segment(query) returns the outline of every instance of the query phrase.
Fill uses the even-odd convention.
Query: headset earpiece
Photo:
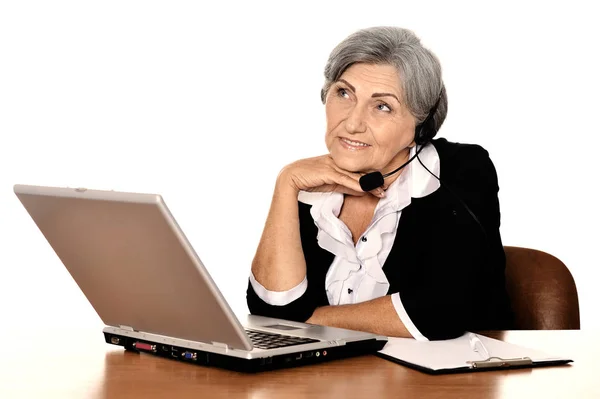
[[[442,95],[441,97],[441,93],[436,102],[423,122],[418,125],[415,129],[415,143],[422,146],[426,144],[433,139],[436,133],[435,128],[435,123],[434,116],[438,108]]]

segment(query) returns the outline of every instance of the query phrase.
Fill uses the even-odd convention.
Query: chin
[[[330,155],[337,166],[340,168],[350,172],[362,172],[364,173],[375,170],[372,162],[374,154],[372,152],[372,148],[367,150],[352,152],[354,151],[349,151],[339,145],[336,141],[334,144],[328,148]]]
[[[335,154],[331,154],[333,160],[336,165],[340,168],[350,172],[363,172],[372,168],[367,167],[364,163],[357,159],[355,159],[345,156],[336,156]]]

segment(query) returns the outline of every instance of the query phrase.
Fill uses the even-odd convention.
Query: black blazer
[[[388,294],[398,293],[409,317],[419,331],[430,340],[454,338],[469,330],[508,329],[512,328],[512,313],[505,287],[505,256],[499,231],[500,221],[497,174],[488,152],[478,145],[452,143],[443,138],[432,141],[439,155],[442,187],[426,197],[411,199],[411,204],[402,211],[393,247],[382,268],[390,284]],[[286,306],[273,306],[261,301],[249,283],[247,291],[247,302],[250,313],[291,320],[306,321],[317,307],[329,305],[325,290],[325,276],[335,256],[317,245],[318,230],[310,214],[310,205],[299,202],[300,229],[302,245],[307,267],[308,290],[299,298]],[[480,222],[480,226],[461,202],[467,205]]]

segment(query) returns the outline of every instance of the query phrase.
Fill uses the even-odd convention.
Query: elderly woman
[[[297,161],[284,167],[277,178],[271,206],[252,266],[247,295],[248,310],[254,314],[376,333],[382,335],[434,340],[456,337],[468,330],[511,328],[511,309],[505,289],[505,257],[499,231],[500,219],[497,174],[487,152],[481,146],[453,143],[443,139],[433,139],[446,117],[447,99],[439,62],[411,31],[399,28],[379,27],[357,31],[341,42],[332,52],[325,68],[325,83],[321,93],[326,115],[325,141],[330,154]]]

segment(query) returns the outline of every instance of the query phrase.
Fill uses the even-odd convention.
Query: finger
[[[335,192],[355,196],[363,196],[369,194],[362,191],[359,192],[338,184],[326,184],[316,187],[312,187],[304,191],[313,192]]]
[[[347,195],[356,196],[358,197],[367,195],[369,193],[367,193],[363,191],[357,191],[341,185],[336,185],[336,186],[333,191],[342,193]]]
[[[369,191],[369,193],[379,198],[384,198],[385,196],[385,190],[381,187],[376,188],[376,189]]]
[[[338,172],[334,172],[332,177],[333,179],[333,183],[343,186],[358,193],[363,192],[358,180],[356,177],[350,176],[344,173]]]
[[[352,172],[338,167],[332,160],[329,165],[332,169],[338,173],[346,176],[358,182],[360,178],[362,175],[362,173],[356,172]]]
[[[360,179],[362,176],[362,174],[354,172],[350,172],[342,169],[334,165],[333,164],[333,168],[340,173],[349,177],[352,179],[357,181],[360,188]],[[385,196],[385,190],[381,187],[376,188],[376,189],[369,191],[369,193],[379,198],[384,198]],[[361,186],[360,192],[364,193]]]
[[[363,173],[356,172],[352,172],[339,168],[332,160],[331,167],[338,172],[351,178],[359,182],[360,187],[360,179],[363,175]],[[369,193],[379,198],[385,197],[385,190],[380,187],[376,188],[376,189],[369,191]],[[361,192],[364,192],[361,186]]]

